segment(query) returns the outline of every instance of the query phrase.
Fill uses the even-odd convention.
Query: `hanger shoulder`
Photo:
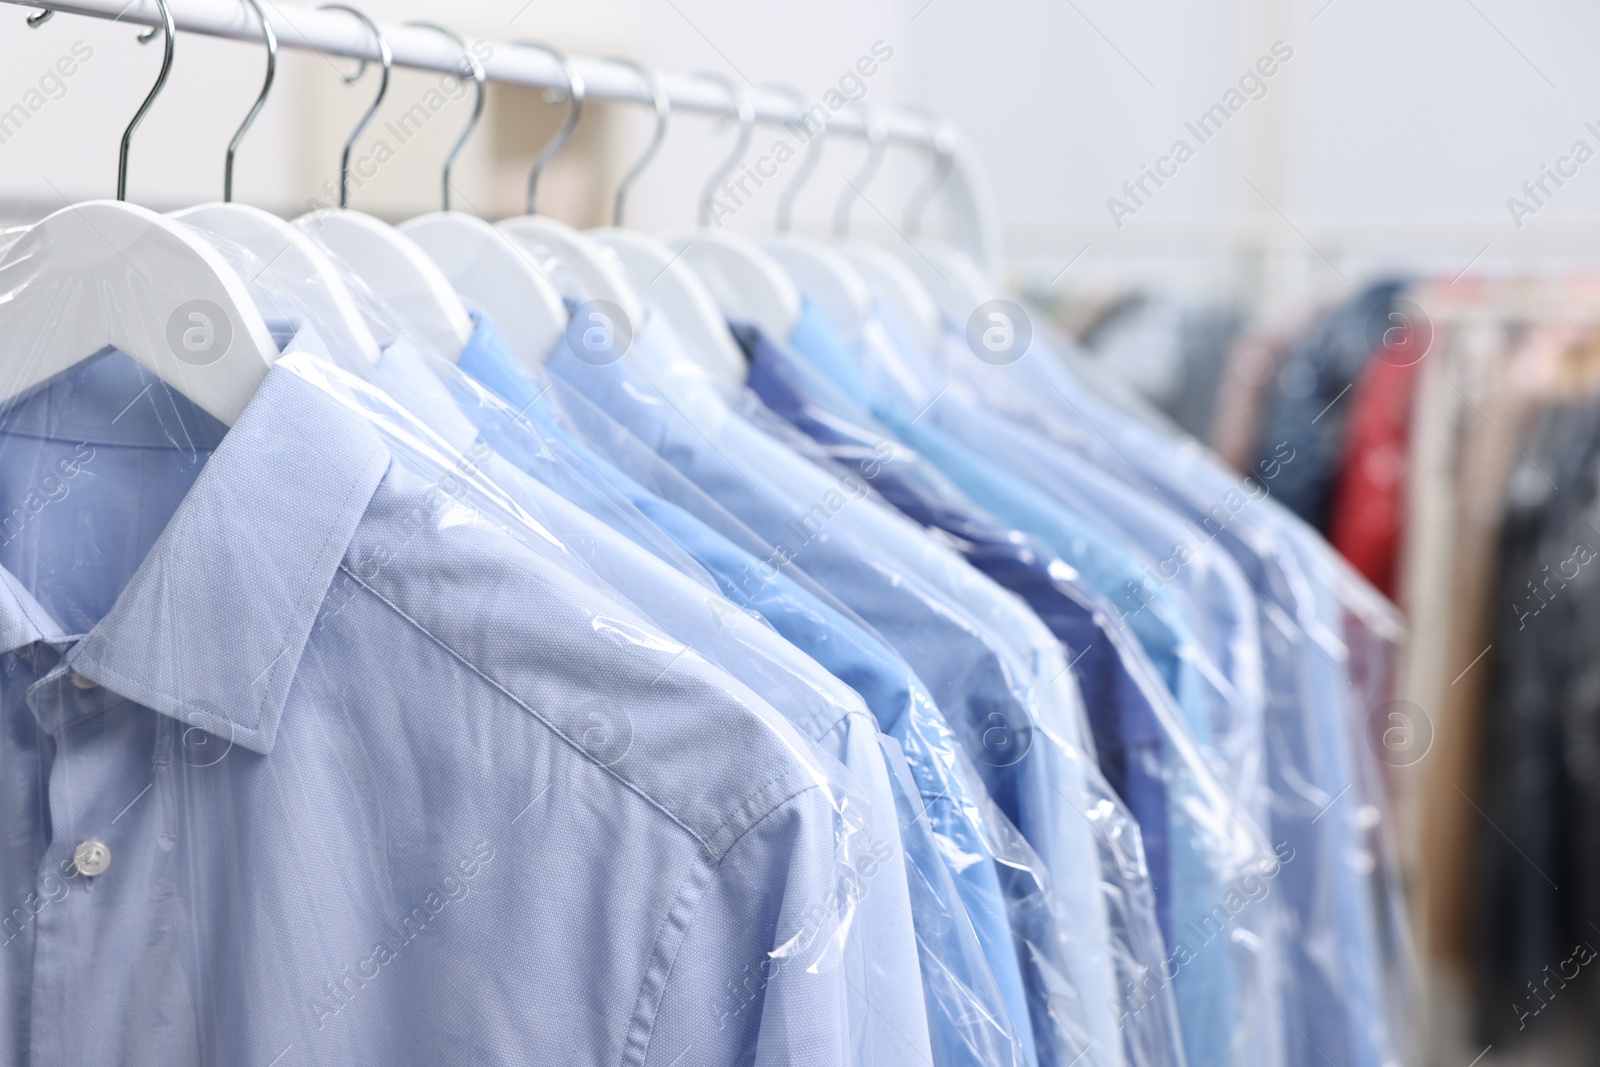
[[[224,423],[231,425],[250,400],[278,353],[265,323],[251,300],[244,282],[199,234],[148,209],[118,201],[92,201],[57,210],[24,233],[0,261],[0,288],[8,297],[0,306],[0,330],[12,362],[0,388],[0,401],[10,399],[112,345]]]
[[[665,316],[686,344],[731,395],[742,387],[745,375],[745,358],[731,334],[727,320],[701,280],[664,243],[635,231],[615,228],[591,231],[589,237],[613,253],[635,288],[650,292],[654,306]]]
[[[645,321],[644,304],[613,255],[583,234],[568,225],[544,216],[527,215],[504,220],[496,226],[541,264],[563,295],[578,300],[605,300],[618,305],[635,337]]]
[[[393,227],[363,212],[325,208],[299,217],[294,223],[350,265],[360,278],[439,354],[454,360],[469,340],[473,329],[470,316],[448,280],[423,250]]]
[[[776,338],[787,339],[801,314],[801,293],[780,265],[748,239],[730,234],[694,231],[667,238],[666,244],[682,252],[682,259],[704,283],[728,319],[754,324]]]
[[[301,229],[261,209],[242,204],[218,202],[171,213],[169,217],[245,248],[261,261],[260,274],[251,283],[264,283],[267,288],[287,291],[301,303],[311,322],[334,344],[375,366],[381,355],[378,342],[367,325],[353,294],[326,253]]]
[[[505,234],[477,217],[457,212],[437,212],[404,222],[399,229],[431,258],[460,296],[484,309],[518,357],[541,365],[557,345],[569,319],[559,291],[530,255]]]
[[[812,299],[840,337],[851,343],[858,338],[872,312],[874,295],[862,275],[837,251],[816,241],[793,236],[769,240],[762,245],[763,250],[783,267],[805,295]]]
[[[901,250],[899,257],[925,285],[934,298],[946,323],[963,328],[974,310],[981,304],[1001,296],[999,289],[970,257],[948,246],[927,242],[914,249]]]
[[[885,249],[863,241],[852,241],[838,246],[838,252],[858,270],[890,316],[908,334],[911,341],[925,351],[933,349],[943,335],[943,323],[940,310],[928,288],[906,264]]]

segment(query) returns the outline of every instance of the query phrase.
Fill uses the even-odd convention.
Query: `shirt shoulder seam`
[[[624,1055],[624,1067],[638,1067],[646,1061],[652,1044],[660,1006],[706,893],[727,857],[747,836],[766,821],[784,810],[798,797],[820,787],[811,782],[778,800],[761,816],[753,820],[727,846],[719,856],[704,856],[687,880],[698,880],[699,885],[685,885],[676,898],[680,903],[690,903],[689,911],[680,915],[680,905],[675,905],[664,918],[662,932],[658,934],[652,956],[665,956],[662,945],[673,930],[677,931],[677,941],[658,983],[652,983],[650,972],[643,980],[636,1006],[633,1032],[627,1042],[629,1048],[638,1050],[637,1055]],[[696,890],[691,903],[685,899],[687,889]]]
[[[340,569],[354,581],[488,685],[522,708],[567,744],[579,756],[602,770],[671,820],[699,844],[706,855],[715,856],[715,852],[709,842],[664,804],[635,783],[619,774],[611,767],[597,759],[552,722],[519,697],[468,660],[424,625],[358,576],[341,561]]]

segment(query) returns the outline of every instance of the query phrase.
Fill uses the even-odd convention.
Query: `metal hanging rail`
[[[281,46],[314,50],[336,56],[379,61],[378,49],[372,35],[345,13],[273,4],[266,9]],[[176,0],[169,5],[179,32],[258,42],[263,38],[254,16],[236,0]],[[539,88],[564,88],[563,74],[553,57],[515,44],[467,37],[469,44],[483,40],[490,52],[482,64],[489,80]],[[431,30],[381,21],[378,25],[389,42],[395,67],[460,73],[460,50]],[[627,65],[575,55],[571,59],[583,77],[589,100],[627,101],[649,106],[653,101],[646,83]],[[161,25],[154,0],[66,0],[46,5],[0,0],[13,5],[154,27]],[[730,115],[735,112],[726,95],[715,85],[688,76],[663,73],[658,76],[674,110]],[[884,108],[879,111],[893,141],[926,147],[933,146],[939,124],[928,116],[907,110]],[[751,88],[758,121],[770,124],[799,121],[801,114],[795,100],[780,90]],[[861,110],[849,105],[834,115],[828,127],[834,135],[866,136],[866,125]]]
[[[972,157],[945,123],[925,113],[905,108],[877,107],[870,112],[849,103],[827,119],[828,135],[864,138],[880,124],[889,141],[935,153],[948,153],[951,166],[944,194],[953,201],[951,242],[991,269],[998,259],[997,228]],[[376,40],[359,22],[341,11],[272,4],[266,8],[280,47],[312,50],[333,56],[377,62],[380,58]],[[537,88],[564,88],[567,82],[557,61],[545,52],[513,43],[468,37],[479,53],[488,80]],[[239,0],[168,0],[178,32],[253,42],[263,41],[260,24]],[[397,67],[460,74],[461,50],[433,30],[379,21]],[[622,63],[575,55],[569,58],[584,80],[587,99],[653,105],[650,87],[634,68]],[[111,20],[148,28],[162,25],[156,0],[64,0],[46,5],[15,0],[0,0],[13,6]],[[734,116],[737,106],[714,81],[684,75],[660,72],[657,77],[674,111]],[[748,87],[758,123],[772,125],[800,123],[804,114],[796,97],[780,88]]]

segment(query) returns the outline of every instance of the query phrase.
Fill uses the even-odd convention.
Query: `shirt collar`
[[[66,639],[66,635],[49,613],[9,571],[0,567],[0,654],[8,653],[39,642],[59,642]]]
[[[263,754],[272,751],[283,708],[316,617],[368,503],[390,464],[389,451],[371,425],[343,410],[338,401],[280,364],[270,371],[235,425],[226,433],[167,526],[105,617],[67,656],[65,665],[80,675],[156,711]],[[0,572],[0,646],[60,638],[62,633],[11,575]]]
[[[475,327],[472,336],[457,362],[457,367],[514,408],[524,411],[533,406],[548,384],[538,378],[520,363],[486,314],[472,311]],[[564,338],[557,346],[565,346]]]

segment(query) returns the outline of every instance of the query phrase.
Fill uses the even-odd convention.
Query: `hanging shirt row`
[[[19,1065],[472,1064],[860,1067],[1385,1067],[1410,1060],[1410,967],[1376,744],[1399,625],[1392,607],[1271,496],[1293,448],[1243,479],[1086,376],[1066,341],[991,290],[956,251],[783,240],[764,247],[707,230],[668,245],[626,230],[593,237],[537,217],[491,225],[447,211],[393,228],[356,212],[327,209],[293,223],[229,204],[162,216],[119,202],[68,207],[16,235],[0,263],[0,654],[0,1062]]]

